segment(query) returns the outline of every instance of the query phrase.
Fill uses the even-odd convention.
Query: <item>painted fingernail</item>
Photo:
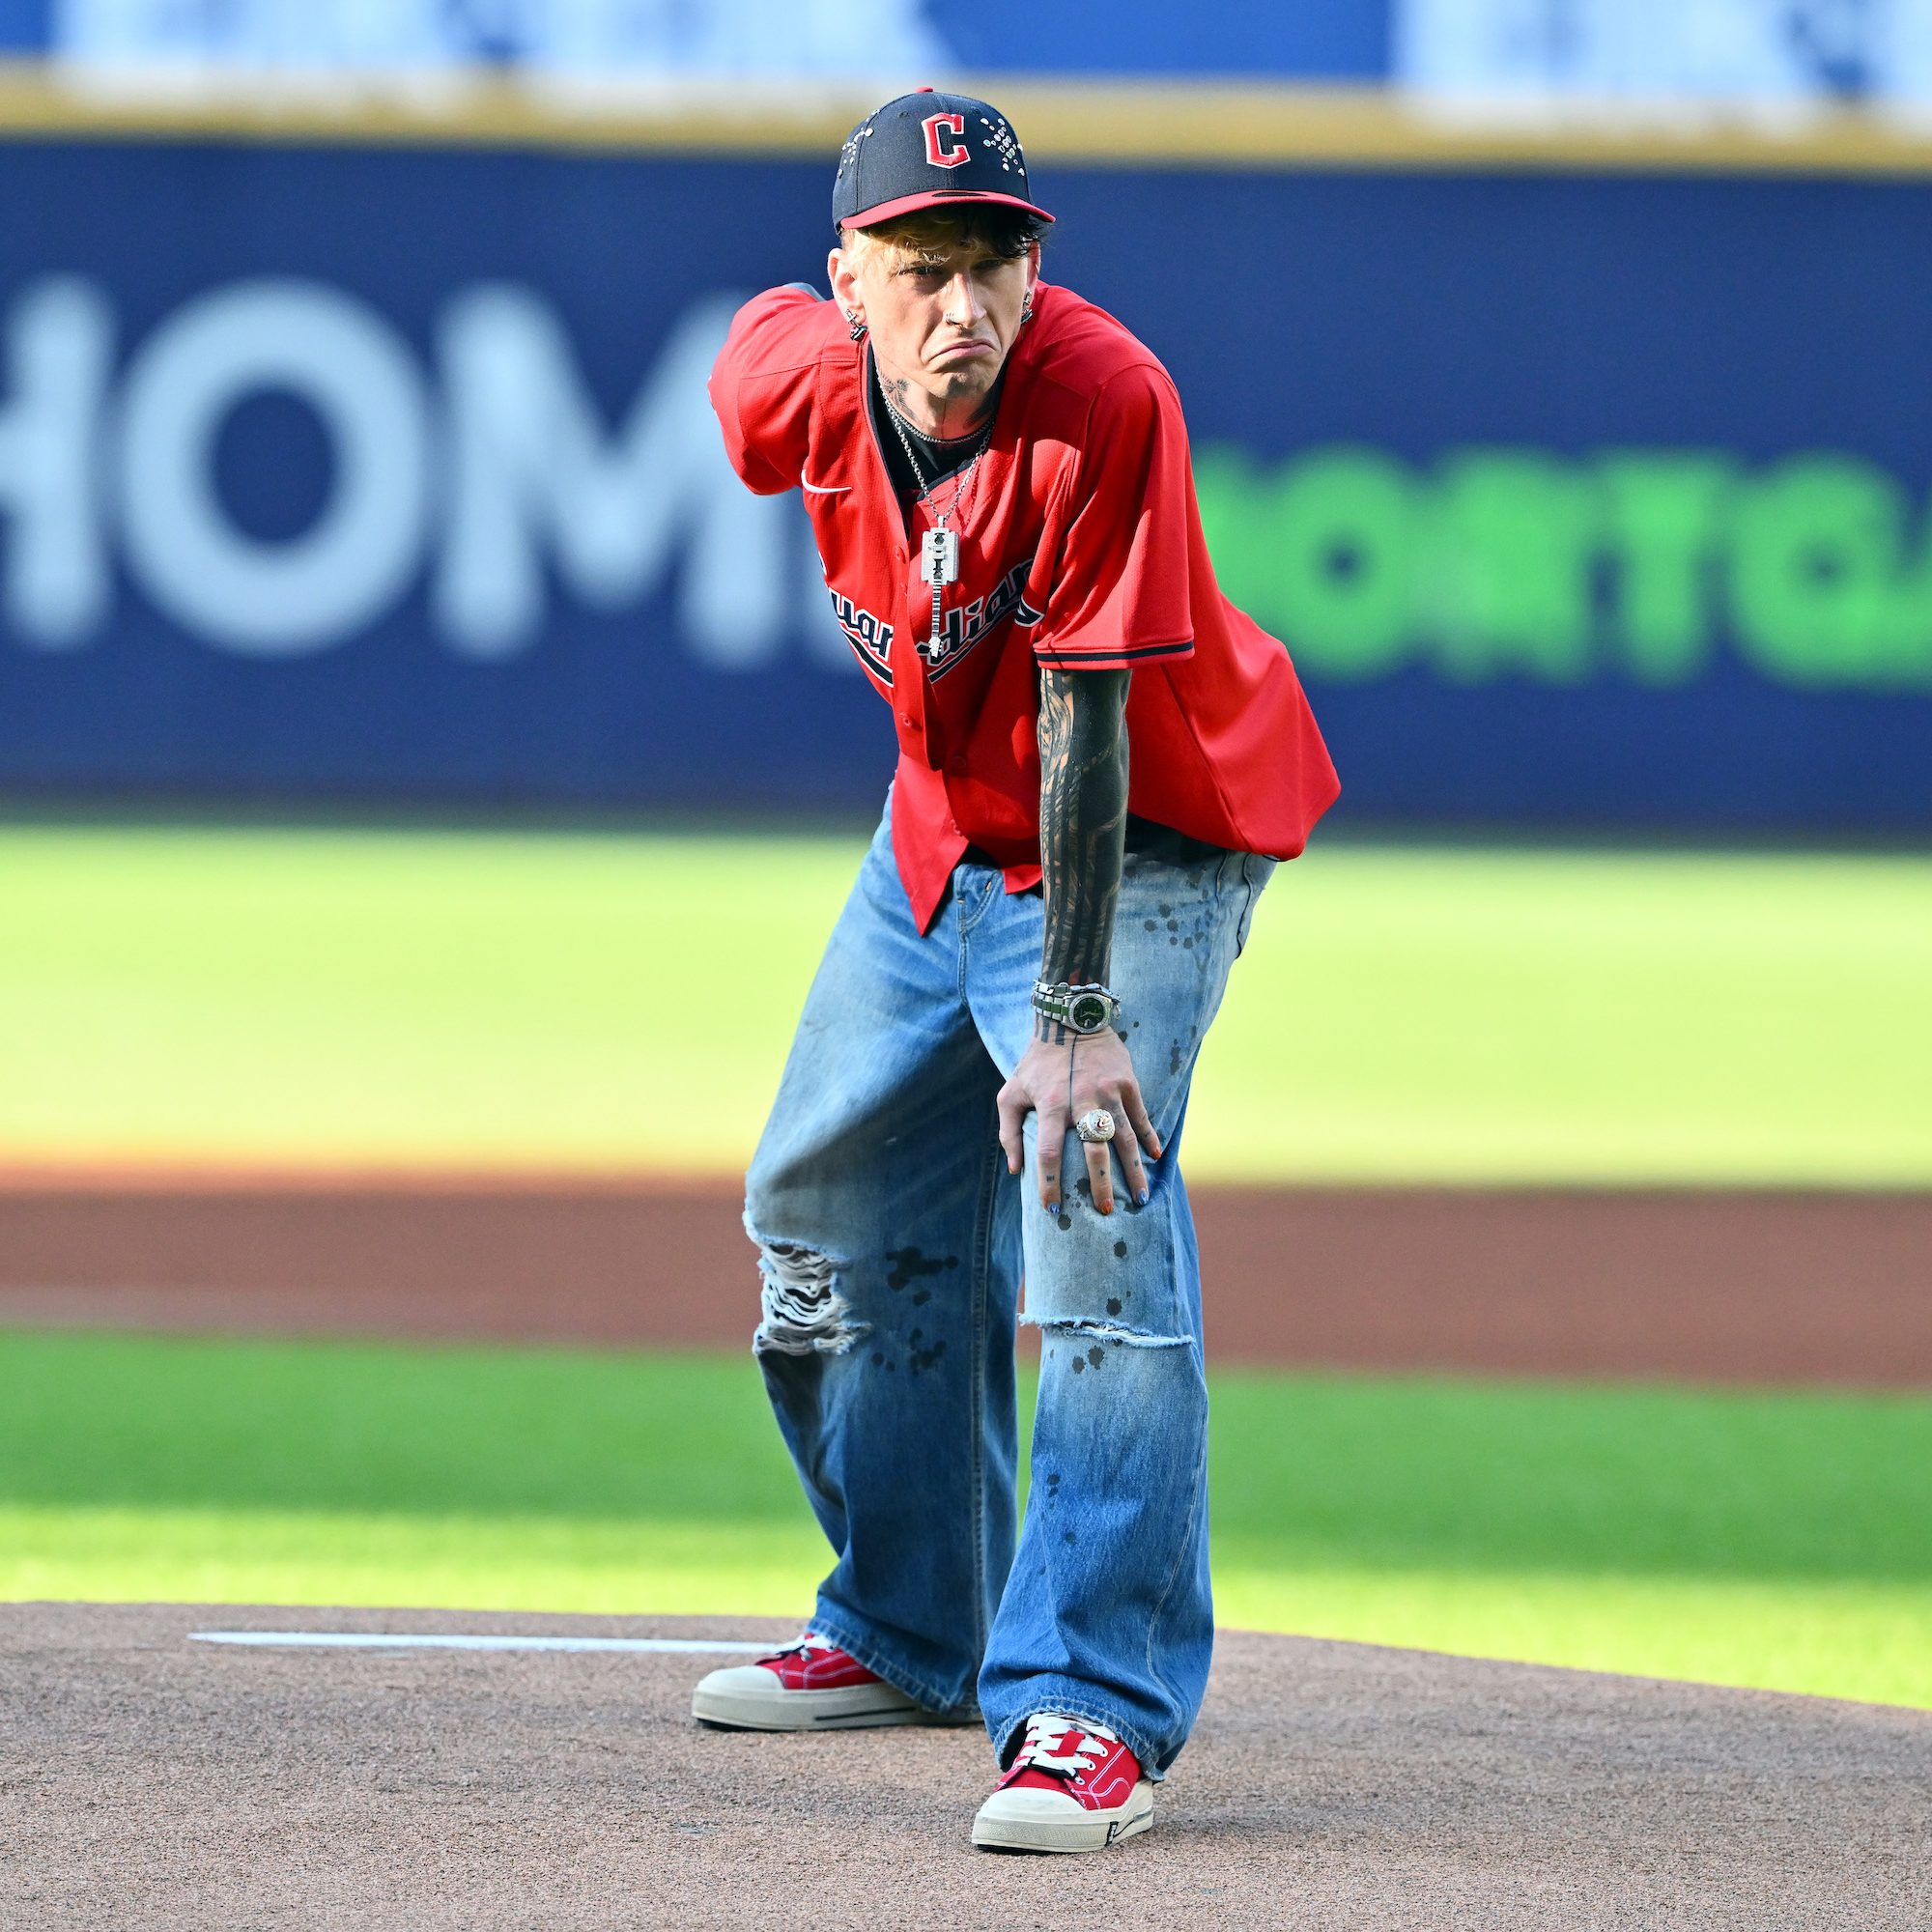
[[[1139,1192],[1138,1198],[1141,1205],[1145,1207],[1151,1198],[1149,1189],[1143,1187]]]

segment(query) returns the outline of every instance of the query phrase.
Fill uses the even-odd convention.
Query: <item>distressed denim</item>
[[[1042,954],[1042,899],[1007,894],[998,868],[961,863],[929,933],[918,934],[893,862],[889,807],[814,980],[748,1181],[747,1227],[760,1250],[764,1314],[753,1345],[782,1434],[836,1557],[810,1624],[937,1715],[969,1720],[977,1707],[1004,1761],[1034,1712],[1056,1710],[1108,1724],[1158,1777],[1184,1745],[1205,1689],[1212,1639],[1206,1488],[1207,1410],[1197,1247],[1179,1160],[1190,1074],[1273,861],[1238,853],[1176,860],[1129,852],[1119,895],[1113,978],[1138,1076],[1165,1152],[1148,1165],[1151,1201],[1133,1205],[1115,1156],[1116,1213],[1093,1208],[1078,1141],[1068,1135],[1063,1208],[1043,1210],[1033,1177],[1037,1122],[1028,1119],[1026,1174],[1009,1177],[996,1138],[996,1093],[1031,1037],[1030,991]],[[1015,1319],[1042,1331],[1030,1492],[1016,1534]]]

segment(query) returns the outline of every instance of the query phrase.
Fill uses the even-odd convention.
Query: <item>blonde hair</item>
[[[1018,259],[1039,237],[1042,224],[1024,211],[998,204],[980,204],[967,209],[925,208],[864,228],[840,226],[840,243],[855,270],[874,255],[884,254],[896,263],[917,259],[938,259],[952,249],[978,242],[1007,260]]]

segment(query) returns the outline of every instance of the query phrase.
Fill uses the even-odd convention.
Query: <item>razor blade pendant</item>
[[[957,533],[940,526],[924,532],[922,545],[922,580],[936,590],[956,581],[959,574],[959,539]]]

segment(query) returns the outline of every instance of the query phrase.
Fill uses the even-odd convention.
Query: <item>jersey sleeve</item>
[[[756,297],[737,311],[712,370],[708,390],[732,468],[751,490],[761,495],[781,493],[798,484],[805,463],[818,357],[822,344],[825,305],[812,290],[796,283]]]
[[[1094,396],[1077,467],[1058,518],[1058,537],[1041,619],[1034,631],[1034,651],[1038,663],[1057,669],[1117,668],[1184,658],[1194,650],[1189,590],[1189,532],[1195,514],[1187,441],[1179,398],[1163,370],[1142,363],[1114,375]]]

